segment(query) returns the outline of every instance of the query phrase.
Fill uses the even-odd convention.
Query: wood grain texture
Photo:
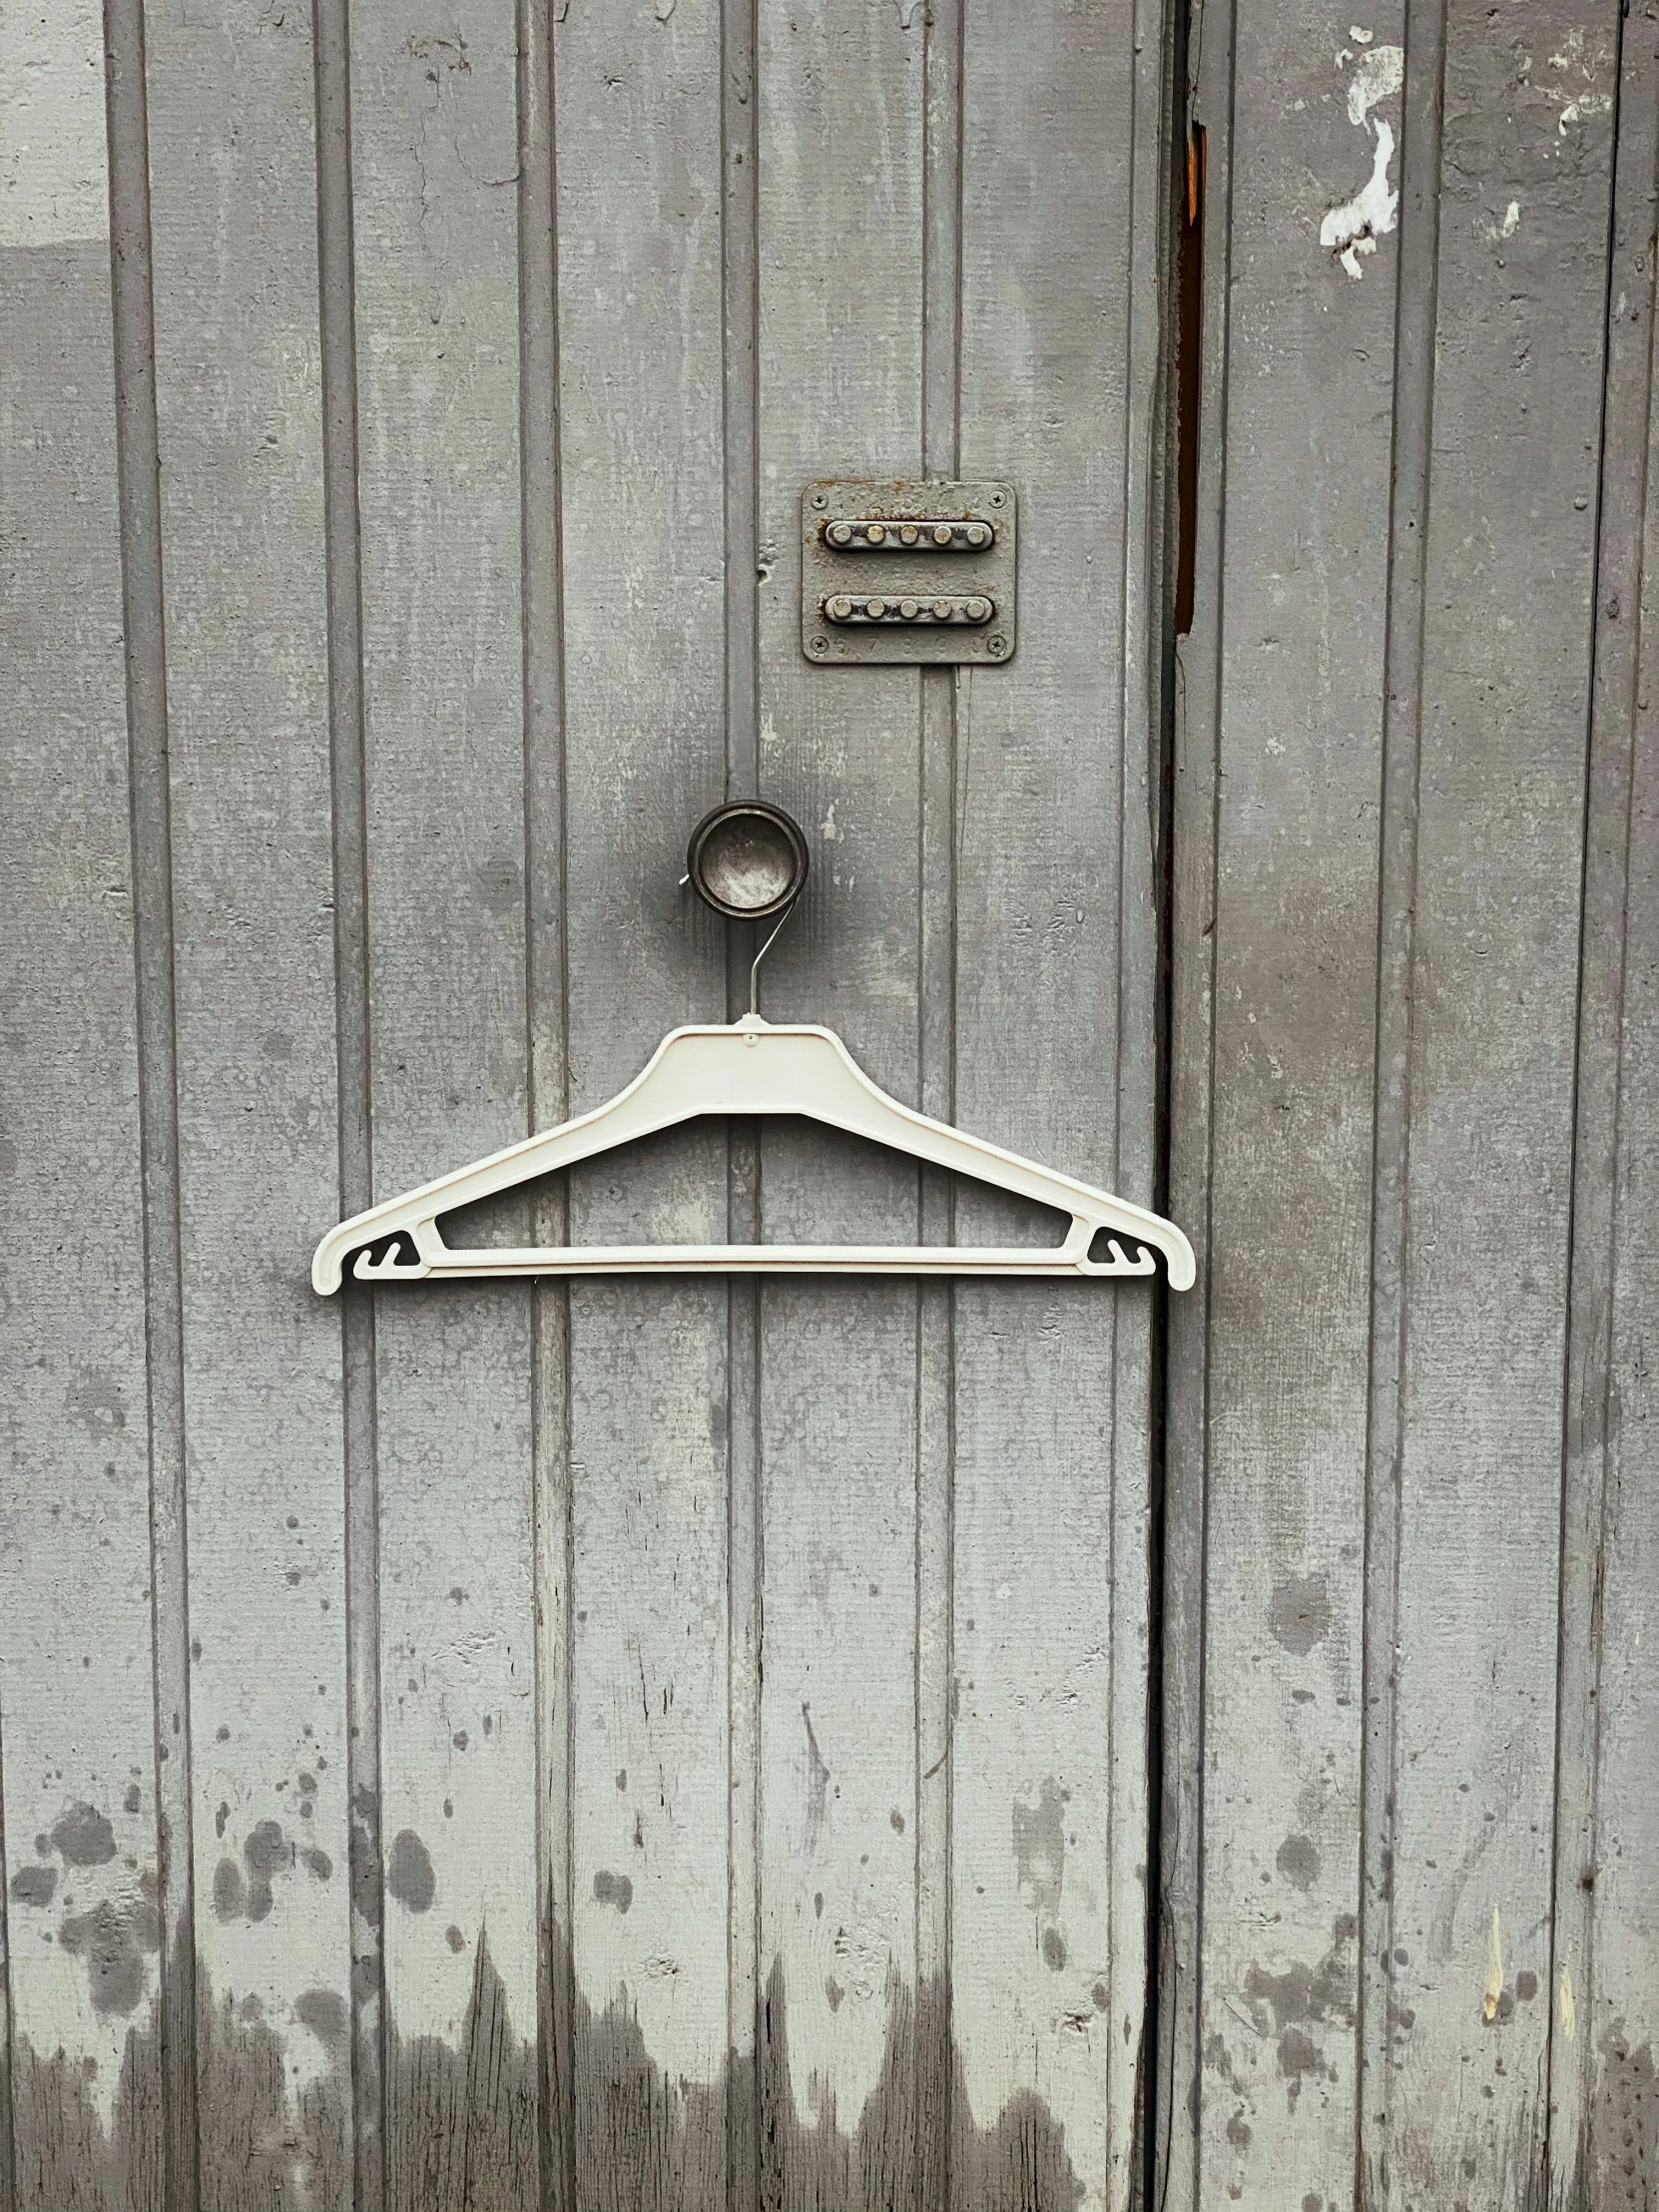
[[[294,12],[262,27],[159,18],[147,48],[168,646],[189,1505],[191,1722],[202,2189],[225,2209],[273,2201],[330,2208],[350,2203],[348,1842],[339,1341],[302,1287],[315,1193],[338,1178],[318,351],[313,71],[308,19]]]
[[[1578,1043],[1562,1544],[1560,1695],[1552,1939],[1538,1999],[1550,2012],[1550,2159],[1556,2195],[1597,2208],[1636,2205],[1650,2192],[1659,2145],[1652,2078],[1656,1917],[1651,1748],[1659,1706],[1643,1653],[1653,1633],[1656,1521],[1649,1485],[1631,1477],[1647,1457],[1649,1406],[1640,1344],[1651,1329],[1653,1275],[1638,1222],[1651,1171],[1656,891],[1654,860],[1655,765],[1651,718],[1655,458],[1653,445],[1654,196],[1659,145],[1659,40],[1651,8],[1627,19],[1622,39],[1610,277]]]
[[[710,0],[665,9],[575,10],[555,30],[563,580],[568,1067],[572,1111],[598,1104],[634,1077],[667,1027],[721,1014],[726,986],[720,934],[677,883],[689,828],[725,791],[722,16]],[[712,2206],[726,2199],[728,2012],[728,1303],[724,1285],[667,1282],[581,1285],[569,1291],[570,1708],[569,1892],[562,1922],[576,1984],[572,2117],[575,2202],[582,2207]],[[569,1235],[578,1242],[726,1235],[725,1132],[710,1127],[596,1165],[569,1179]]]
[[[1428,0],[1353,24],[1237,0],[1178,27],[1161,6],[486,0],[430,21],[379,0],[307,11],[75,6],[2,28],[8,365],[0,517],[16,736],[3,753],[5,1174],[15,1202],[0,1326],[13,1371],[0,1518],[0,2209],[10,2212],[731,2207],[733,2212],[1123,2212],[1143,2183],[1149,1842],[1162,1847],[1156,2199],[1189,2210],[1634,2212],[1659,2189],[1649,1397],[1656,921],[1650,685],[1656,15],[1520,0],[1502,17]],[[1168,1317],[1132,1289],[665,1283],[306,1297],[304,1247],[329,1218],[611,1095],[672,1024],[742,1007],[750,950],[677,887],[688,827],[728,790],[778,798],[809,826],[814,887],[762,975],[768,1008],[822,1014],[898,1096],[1174,1212],[1199,1246],[1203,1287]],[[810,477],[1006,475],[1021,492],[1020,651],[998,671],[817,670],[801,656],[794,546]],[[688,1130],[495,1209],[484,1235],[1042,1235],[982,1194],[805,1128]],[[1196,622],[1163,676],[1164,299],[1171,75],[1184,34],[1208,164]],[[1149,1837],[1148,1583],[1160,1448],[1167,1461],[1162,1836]],[[1321,240],[1372,177],[1372,227]],[[1159,748],[1173,712],[1173,848]]]
[[[517,229],[516,21],[498,0],[422,28],[395,7],[354,7],[350,18],[373,1160],[377,1196],[527,1131]],[[540,2191],[536,2034],[539,1905],[529,1291],[490,1285],[434,1311],[381,1300],[375,1315],[380,1686],[379,1830],[384,1871],[384,2183],[391,2202],[461,2208],[531,2205]]]
[[[788,2002],[770,2005],[762,2057],[763,2196],[795,2208],[913,2203],[919,2101],[915,2041],[917,1297],[911,1285],[764,1284],[761,1295],[761,1510],[765,1627],[761,1744],[761,1949],[770,1987]],[[760,185],[761,788],[806,825],[815,859],[806,899],[765,970],[764,1004],[790,1014],[810,1001],[882,1085],[906,1100],[917,1097],[920,684],[913,670],[841,669],[834,684],[805,663],[800,649],[799,498],[812,477],[916,474],[923,440],[923,12],[838,6],[814,14],[767,3],[759,12]],[[761,1137],[762,1237],[911,1242],[920,1230],[914,1164],[770,1128]],[[774,2150],[796,2129],[817,2131],[817,2156],[790,2162]],[[858,2119],[885,2076],[881,2123],[865,2138]]]
[[[1206,312],[1225,316],[1225,397],[1204,430],[1225,440],[1223,532],[1204,632],[1217,688],[1183,700],[1188,758],[1213,748],[1209,812],[1191,821],[1191,902],[1178,892],[1176,965],[1213,955],[1212,1006],[1183,1005],[1196,1053],[1176,1058],[1178,1141],[1205,1147],[1172,1172],[1172,1194],[1208,1189],[1208,1345],[1202,1429],[1188,1412],[1171,1444],[1205,1456],[1202,1520],[1194,1524],[1195,1466],[1171,1468],[1207,1565],[1203,1611],[1201,1939],[1193,2069],[1171,2092],[1171,2126],[1195,2097],[1194,2201],[1348,2201],[1356,2124],[1360,1776],[1379,813],[1395,243],[1382,239],[1359,282],[1318,240],[1322,216],[1357,189],[1400,126],[1397,90],[1355,123],[1350,92],[1364,66],[1312,12],[1235,10],[1227,78],[1200,86],[1211,143]],[[1399,19],[1382,15],[1366,54],[1398,49]],[[1185,1757],[1198,1755],[1190,1731],[1171,1730]]]
[[[1425,539],[1424,664],[1415,908],[1399,1524],[1395,1753],[1392,1783],[1393,1992],[1403,2026],[1385,2141],[1390,2191],[1404,2204],[1455,2175],[1483,2205],[1534,2203],[1544,2162],[1539,2077],[1545,2065],[1556,1698],[1561,1462],[1585,764],[1604,328],[1605,241],[1618,24],[1613,13],[1542,8],[1510,18],[1511,46],[1454,9],[1447,19],[1432,490]]]
[[[0,1068],[8,1236],[0,1301],[8,1394],[0,1533],[0,1708],[8,1965],[5,2204],[23,2212],[73,2205],[109,2212],[160,2212],[163,2199],[159,2005],[160,1944],[141,1135],[109,250],[99,240],[7,247],[1,257],[8,385],[0,463],[0,586],[11,696],[8,742],[0,754],[5,1013]],[[105,176],[101,138],[90,153]]]
[[[961,463],[965,475],[1006,474],[1019,488],[1021,549],[1019,653],[1007,671],[958,678],[955,820],[958,844],[956,1108],[961,1124],[1119,1190],[1150,1197],[1153,968],[1149,724],[1140,700],[1126,723],[1126,689],[1145,679],[1144,613],[1152,535],[1131,456],[1151,446],[1158,393],[1156,357],[1145,345],[1163,182],[1160,37],[1143,56],[1126,26],[1099,15],[969,8],[963,59]],[[966,2098],[952,2120],[953,2147],[1025,2097],[1043,2114],[1080,2205],[1124,2205],[1140,2184],[1135,2124],[1144,2000],[1147,1825],[1145,1708],[1150,1302],[1096,1302],[1059,1287],[972,1285],[956,1289],[952,1992]],[[990,2201],[1035,2205],[1048,2188],[1034,2165],[981,2180]],[[984,1194],[961,1188],[958,1234],[976,1241],[993,1214]],[[979,2202],[964,2158],[957,2200]]]
[[[1604,2076],[1551,1961],[1593,1973],[1600,1671],[1636,1628],[1604,1640],[1615,1170],[1630,1094],[1620,1079],[1625,826],[1633,788],[1634,638],[1605,628],[1581,926],[1597,475],[1602,474],[1602,612],[1638,597],[1651,277],[1652,107],[1629,44],[1620,140],[1628,267],[1616,260],[1603,458],[1603,330],[1616,23],[1542,9],[1500,42],[1459,9],[1409,8],[1402,101],[1374,113],[1403,119],[1398,321],[1304,379],[1294,412],[1320,439],[1293,478],[1303,568],[1225,552],[1293,443],[1249,365],[1295,335],[1289,236],[1245,165],[1251,132],[1283,145],[1282,72],[1246,61],[1246,18],[1205,23],[1198,114],[1209,130],[1207,504],[1197,636],[1183,647],[1174,937],[1173,1206],[1207,1213],[1209,1294],[1172,1336],[1170,1696],[1171,2137],[1163,2171],[1178,2202],[1579,2204],[1606,2188],[1592,2116]],[[1340,1719],[1316,1769],[1262,1731],[1293,1719],[1283,1699],[1241,1694],[1240,1622],[1265,1551],[1260,1519],[1240,1527],[1235,1434],[1263,1417],[1306,1314],[1323,1349],[1300,1355],[1302,1399],[1362,1418],[1363,1480],[1333,1434],[1263,1431],[1268,1556],[1307,1479],[1342,1568],[1281,1583],[1300,1603],[1268,1624],[1338,1658],[1350,1701],[1356,1629],[1365,1634],[1364,1749]],[[1343,784],[1328,736],[1378,696],[1374,661],[1320,712],[1326,753],[1302,795],[1256,788],[1239,766],[1234,637],[1257,658],[1291,645],[1324,681],[1373,639],[1380,590],[1388,622],[1380,765]],[[1277,917],[1255,952],[1325,1108],[1240,1216],[1224,1212],[1236,1152],[1268,1161],[1276,1126],[1241,1072],[1267,1051],[1274,1084],[1290,1063],[1261,1003],[1230,976],[1229,855],[1240,823],[1258,847],[1234,893]],[[1258,1959],[1304,1908],[1250,1895],[1274,1884],[1259,1807],[1294,1790],[1328,1823],[1286,1837],[1276,1872],[1313,1897],[1329,1879],[1334,1815],[1357,1897],[1323,1953]],[[1224,1296],[1251,1221],[1287,1222],[1294,1273],[1269,1300],[1255,1255],[1248,1304]],[[1637,2109],[1642,2037],[1621,2027],[1610,2068],[1630,2185],[1647,2187]],[[1375,72],[1386,24],[1353,31],[1341,68]],[[1322,413],[1333,376],[1356,379],[1346,438]],[[1322,1173],[1351,1129],[1348,1216]],[[1252,2110],[1241,2077],[1265,2041],[1279,2056]],[[1385,232],[1362,262],[1368,286],[1395,249]],[[1240,1355],[1255,1369],[1243,1398],[1222,1384]],[[1241,1988],[1226,1960],[1241,1945],[1254,1961]],[[1374,1099],[1369,1189],[1358,1174]],[[1375,957],[1376,1033],[1362,977]],[[1336,531],[1305,535],[1333,499]],[[1353,1353],[1369,1338],[1369,1394]],[[1243,319],[1261,287],[1271,317]]]

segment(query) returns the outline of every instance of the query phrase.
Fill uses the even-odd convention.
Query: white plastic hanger
[[[1161,1252],[1172,1288],[1189,1289],[1197,1272],[1191,1247],[1178,1227],[1156,1215],[913,1111],[887,1095],[858,1068],[837,1036],[819,1025],[771,1025],[758,1015],[758,968],[801,893],[810,866],[805,835],[783,811],[752,800],[716,808],[693,831],[686,879],[718,913],[751,919],[781,917],[751,967],[751,1012],[733,1025],[690,1025],[670,1032],[636,1080],[603,1106],[349,1219],[323,1237],[312,1260],[312,1285],[324,1296],[338,1290],[347,1260],[356,1281],[405,1284],[433,1277],[692,1273],[1151,1277]],[[450,1249],[438,1229],[438,1217],[697,1117],[799,1115],[1053,1208],[1071,1219],[1059,1247],[683,1245]],[[1090,1249],[1104,1232],[1109,1257],[1093,1260]]]
[[[1150,1277],[1161,1252],[1174,1290],[1190,1288],[1196,1272],[1190,1243],[1174,1223],[911,1110],[882,1091],[858,1068],[835,1033],[815,1025],[773,1025],[751,1013],[732,1025],[686,1026],[669,1033],[639,1076],[607,1104],[343,1222],[321,1239],[312,1262],[312,1282],[322,1295],[339,1289],[345,1260],[354,1253],[353,1277],[369,1283],[410,1283],[432,1277],[691,1273]],[[1070,1230],[1058,1247],[683,1245],[450,1249],[437,1229],[437,1217],[694,1118],[798,1114],[1055,1209],[1072,1217]],[[1090,1259],[1090,1247],[1104,1230],[1109,1258]]]

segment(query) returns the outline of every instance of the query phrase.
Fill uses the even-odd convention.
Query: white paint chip
[[[1388,122],[1379,119],[1373,172],[1365,187],[1352,201],[1326,215],[1321,228],[1321,246],[1334,253],[1353,278],[1361,278],[1360,257],[1375,255],[1377,240],[1394,230],[1397,222],[1398,194],[1388,183],[1387,170],[1394,152],[1394,137]]]
[[[93,0],[0,0],[0,247],[33,247],[108,239],[109,231],[102,12]]]
[[[1397,227],[1398,192],[1390,185],[1387,172],[1396,146],[1392,126],[1380,118],[1374,123],[1370,119],[1371,109],[1399,91],[1403,80],[1403,49],[1394,45],[1369,46],[1374,34],[1356,25],[1350,35],[1370,49],[1362,53],[1348,85],[1347,100],[1350,122],[1376,138],[1372,175],[1352,200],[1324,215],[1320,234],[1321,246],[1334,254],[1352,278],[1362,277],[1361,259],[1376,254],[1378,240]],[[1343,49],[1339,63],[1352,59],[1351,50]]]
[[[1503,1972],[1499,1911],[1494,1907],[1491,1919],[1487,1975],[1482,2002],[1483,2016],[1489,2023],[1495,2016],[1503,1989]]]
[[[1505,239],[1513,237],[1518,229],[1520,218],[1519,202],[1511,200],[1507,207],[1500,234]]]
[[[1371,30],[1355,25],[1350,28],[1350,36],[1359,46],[1370,46],[1376,34]]]
[[[1362,55],[1348,87],[1348,110],[1351,123],[1359,126],[1364,124],[1371,109],[1400,89],[1403,78],[1403,49],[1392,44],[1376,47]]]
[[[1559,1987],[1559,2010],[1563,2034],[1569,2042],[1575,2038],[1576,2013],[1569,1968],[1563,1963]]]

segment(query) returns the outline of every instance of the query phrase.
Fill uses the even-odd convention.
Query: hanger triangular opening
[[[834,1032],[813,1024],[772,1025],[753,1013],[732,1025],[693,1025],[670,1032],[636,1080],[605,1105],[346,1220],[321,1239],[313,1259],[312,1284],[323,1295],[338,1290],[347,1263],[356,1281],[405,1284],[430,1278],[685,1273],[818,1274],[1131,1278],[1155,1276],[1161,1263],[1173,1289],[1189,1288],[1197,1274],[1191,1246],[1173,1222],[905,1107],[865,1076]],[[449,1248],[438,1227],[438,1217],[696,1117],[787,1115],[806,1117],[1057,1210],[1071,1225],[1056,1247],[718,1245]]]

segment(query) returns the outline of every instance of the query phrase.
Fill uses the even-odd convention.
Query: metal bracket
[[[811,483],[802,495],[803,651],[819,665],[863,663],[1002,664],[1014,653],[1017,508],[1013,487],[999,482],[951,483],[888,481]]]

